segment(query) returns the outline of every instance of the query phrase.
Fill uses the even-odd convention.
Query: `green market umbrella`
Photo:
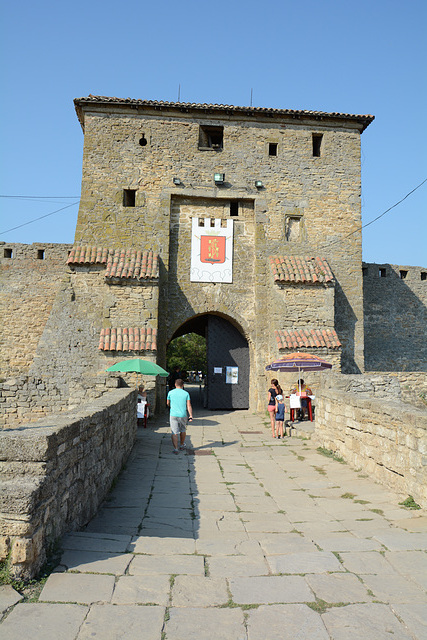
[[[108,368],[107,371],[126,372],[134,372],[143,375],[151,375],[165,377],[169,376],[168,372],[158,365],[150,361],[139,359],[129,359],[117,363]]]

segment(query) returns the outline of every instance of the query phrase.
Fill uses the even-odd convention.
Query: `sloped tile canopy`
[[[101,330],[98,350],[107,351],[142,351],[146,350],[153,351],[157,351],[157,330],[149,327],[139,327],[124,328],[121,327],[117,328],[105,328]]]
[[[154,254],[152,250],[144,251],[139,251],[132,249],[112,249],[103,247],[87,246],[74,246],[68,258],[67,264],[74,265],[97,264],[106,264],[106,269],[105,278],[110,280],[115,278],[124,279],[151,280],[158,279],[159,275],[159,265],[158,254]]]
[[[290,329],[276,330],[275,334],[279,350],[287,349],[316,348],[341,349],[342,346],[334,329],[320,329],[308,328],[306,329]]]
[[[319,257],[278,256],[269,256],[270,264],[274,279],[278,283],[284,282],[307,283],[334,283],[334,277],[326,259]]]

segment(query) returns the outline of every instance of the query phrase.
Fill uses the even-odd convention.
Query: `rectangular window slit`
[[[379,277],[381,278],[385,278],[386,276],[386,269],[384,268],[379,268]]]
[[[37,259],[44,260],[45,258],[45,250],[41,249],[40,249],[38,250],[37,251]]]
[[[237,201],[230,201],[230,216],[238,216],[239,214],[239,202]]]
[[[12,259],[13,257],[13,253],[12,249],[6,248],[4,250],[4,258]]]
[[[199,142],[198,146],[202,149],[223,149],[223,126],[199,126]]]
[[[278,144],[276,143],[269,143],[269,156],[277,156],[277,152]]]
[[[427,272],[421,272],[421,279],[422,281],[426,281],[427,279]]]
[[[406,270],[401,270],[399,271],[400,279],[405,279],[407,277],[408,273],[408,271]]]
[[[126,207],[135,207],[136,199],[136,190],[134,189],[124,189],[123,192],[123,206]]]
[[[320,157],[321,155],[321,147],[323,136],[323,134],[314,134],[313,132],[312,137],[312,147],[313,157]]]

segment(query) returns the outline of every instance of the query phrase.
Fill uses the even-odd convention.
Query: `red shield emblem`
[[[201,262],[214,264],[215,263],[225,263],[225,254],[226,240],[225,236],[201,236],[201,245],[200,258]]]

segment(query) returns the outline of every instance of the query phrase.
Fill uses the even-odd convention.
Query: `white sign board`
[[[226,383],[229,384],[238,384],[238,367],[231,367],[227,366],[226,369]]]
[[[207,218],[192,218],[191,266],[190,278],[192,282],[232,283],[233,251],[233,220],[229,219],[223,221],[218,218],[213,219]],[[222,222],[226,222],[226,226],[222,226]]]

